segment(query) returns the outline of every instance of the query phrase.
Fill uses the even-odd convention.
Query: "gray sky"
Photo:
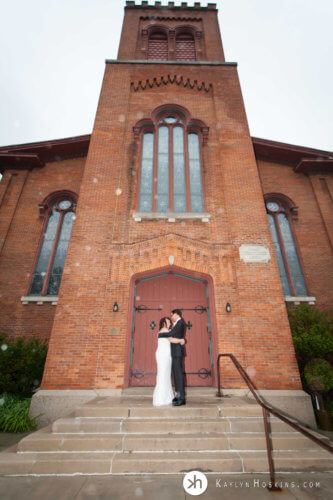
[[[6,145],[62,138],[91,133],[104,71],[105,59],[117,57],[125,0],[3,0],[1,9],[2,23],[0,34],[0,145]],[[332,62],[333,46],[332,26],[333,20],[333,0],[218,0],[219,19],[226,60],[239,62],[238,68],[251,134],[257,137],[333,151],[332,119],[333,115],[333,66]],[[193,5],[193,0],[187,3]]]

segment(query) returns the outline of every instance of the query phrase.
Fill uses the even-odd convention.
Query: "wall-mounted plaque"
[[[248,263],[266,263],[270,261],[270,256],[269,249],[263,245],[255,244],[244,244],[239,247],[239,251],[240,259]]]

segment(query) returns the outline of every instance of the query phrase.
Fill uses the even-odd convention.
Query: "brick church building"
[[[333,153],[251,137],[249,130],[237,72],[237,63],[225,62],[215,4],[188,6],[185,1],[181,5],[127,1],[117,60],[107,60],[94,127],[91,135],[0,148],[0,221],[1,331],[12,336],[38,337],[49,342],[49,350],[39,396],[62,397],[75,402],[91,398],[97,391],[119,393],[128,387],[155,386],[156,369],[155,354],[159,319],[180,307],[187,325],[184,369],[187,386],[217,387],[216,362],[219,353],[233,353],[259,388],[269,394],[304,398],[285,306],[305,302],[326,309],[332,308],[333,183],[332,179]],[[231,361],[223,361],[223,388],[233,391],[245,388]]]

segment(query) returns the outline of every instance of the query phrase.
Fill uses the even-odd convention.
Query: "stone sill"
[[[56,306],[58,302],[58,297],[56,296],[51,297],[49,296],[23,296],[22,295],[21,300],[22,305],[27,305],[30,303],[35,303],[38,305],[42,305],[45,303],[51,303],[51,305]]]
[[[211,215],[208,213],[178,213],[170,212],[166,213],[144,212],[134,212],[132,216],[136,222],[140,222],[143,220],[147,220],[166,219],[170,222],[176,222],[176,220],[200,220],[203,222],[209,222]]]
[[[316,298],[314,297],[302,296],[295,296],[297,297],[289,296],[285,296],[285,302],[290,303],[295,303],[293,304],[298,305],[301,303],[307,303],[310,305],[315,305],[316,301]]]

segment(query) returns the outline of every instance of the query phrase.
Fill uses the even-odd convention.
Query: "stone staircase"
[[[38,475],[49,474],[104,474],[181,473],[192,470],[200,470],[206,473],[267,472],[268,468],[266,446],[261,408],[252,400],[244,397],[215,398],[215,388],[188,388],[186,406],[156,408],[152,407],[152,388],[136,388],[125,391],[122,397],[100,397],[76,409],[75,413],[23,438],[14,449],[0,453],[0,474]],[[332,455],[275,417],[269,419],[275,469],[282,472],[295,471],[322,471],[333,470]]]

